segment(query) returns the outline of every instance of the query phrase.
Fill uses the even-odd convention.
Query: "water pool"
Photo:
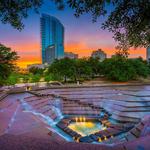
[[[83,136],[86,136],[97,132],[101,130],[102,130],[102,126],[100,122],[96,121],[91,122],[91,121],[87,122],[73,122],[68,125],[68,129],[69,128],[73,130],[79,134]]]

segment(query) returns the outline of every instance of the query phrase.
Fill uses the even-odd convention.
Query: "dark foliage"
[[[144,62],[141,58],[135,59],[130,59],[120,56],[115,56],[109,59],[104,60],[104,62],[102,62],[102,67],[103,75],[109,79],[115,81],[125,81],[134,80],[138,78],[138,77],[142,77],[146,78],[149,74],[149,70],[150,71],[146,62]]]
[[[11,51],[11,49],[7,47],[3,46],[5,45],[0,44],[0,83],[1,85],[3,81],[7,79],[10,74],[15,70],[15,66],[14,62],[18,59],[17,53],[13,51]]]

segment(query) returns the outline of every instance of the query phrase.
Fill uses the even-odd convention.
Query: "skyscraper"
[[[40,19],[41,27],[41,41],[42,59],[42,63],[49,63],[53,62],[54,59],[59,59],[64,57],[64,27],[60,21],[56,18],[52,16],[44,14],[43,13]]]
[[[149,64],[150,62],[150,45],[147,49],[147,55],[146,53],[147,61]]]

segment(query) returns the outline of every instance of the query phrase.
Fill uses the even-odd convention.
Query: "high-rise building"
[[[49,63],[53,62],[54,59],[59,59],[64,57],[64,27],[62,23],[56,18],[52,16],[44,14],[43,13],[40,19],[41,27],[41,43],[42,59],[42,63]]]
[[[75,54],[71,52],[65,52],[64,55],[65,58],[76,59],[78,59],[78,54]]]
[[[150,45],[147,49],[147,55],[146,53],[147,61],[149,64],[150,62]]]
[[[52,63],[56,57],[55,56],[55,45],[50,45],[52,46],[48,46],[45,50],[45,57],[46,63]]]
[[[92,52],[91,57],[93,58],[97,58],[101,61],[102,61],[107,58],[107,56],[105,52],[100,49],[97,50]]]

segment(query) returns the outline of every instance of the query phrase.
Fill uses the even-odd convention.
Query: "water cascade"
[[[58,98],[57,97],[54,101],[52,108],[52,110],[56,113],[57,117],[57,120],[61,120],[63,117],[61,110],[61,100]]]
[[[55,133],[56,133],[66,140],[68,141],[72,141],[72,138],[61,131],[56,125],[58,122],[58,120],[55,120],[55,121],[51,118],[50,117],[45,115],[41,113],[36,112],[28,103],[23,100],[25,99],[20,99],[21,105],[24,111],[24,112],[28,112],[33,114],[34,115],[38,117],[44,122],[50,126],[51,127],[48,127],[49,130]],[[63,117],[61,113],[58,111],[60,111],[59,108],[58,108],[54,106],[53,107],[54,109],[57,113],[59,117],[59,118]]]

